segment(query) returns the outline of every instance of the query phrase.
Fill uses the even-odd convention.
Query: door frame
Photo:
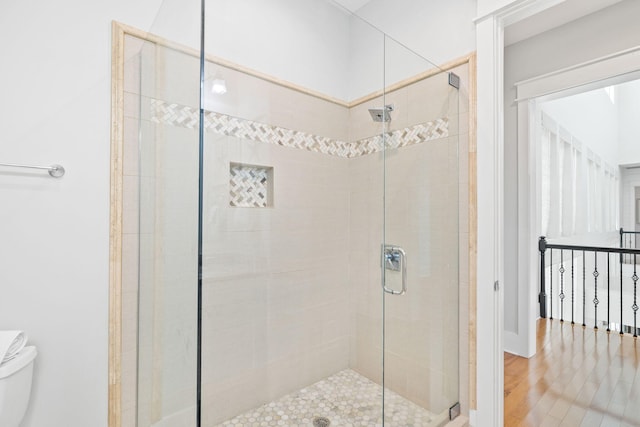
[[[565,95],[577,94],[600,87],[605,79],[609,85],[640,78],[640,45],[576,65],[515,83],[518,127],[518,168],[519,172],[518,189],[518,222],[524,225],[518,229],[518,267],[520,278],[520,287],[518,302],[521,312],[526,313],[519,317],[519,323],[524,325],[527,330],[520,338],[520,347],[528,358],[536,353],[536,322],[539,313],[537,299],[539,278],[538,255],[535,243],[541,234],[539,209],[541,198],[539,179],[541,172],[540,149],[538,145],[538,134],[536,113],[539,100],[561,93]],[[621,203],[625,195],[621,192]]]
[[[476,27],[478,66],[478,171],[478,214],[477,325],[478,329],[477,350],[477,363],[484,368],[478,372],[477,385],[477,410],[471,414],[472,425],[503,427],[504,387],[504,367],[503,363],[504,331],[503,324],[504,298],[500,284],[504,276],[503,236],[504,140],[504,32],[506,28],[555,5],[560,4],[565,0],[479,0],[479,17],[474,20]],[[531,199],[528,195],[519,195],[519,206]],[[528,112],[519,115],[518,123],[528,119]],[[521,265],[526,266],[532,260],[528,255]],[[529,129],[523,128],[518,131],[527,134]],[[522,100],[523,96],[519,91],[518,97]],[[524,230],[525,235],[532,230]],[[519,105],[528,105],[525,101]]]
[[[517,0],[513,1],[479,0],[478,8],[479,16],[475,19],[477,46],[477,169],[477,219],[478,226],[477,243],[477,294],[476,298],[477,316],[477,365],[483,367],[477,371],[476,410],[470,412],[471,425],[502,427],[504,410],[504,296],[502,288],[504,277],[504,63],[504,29],[565,0]]]

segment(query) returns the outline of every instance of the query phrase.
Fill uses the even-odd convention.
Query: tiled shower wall
[[[349,303],[345,295],[348,285],[348,189],[344,182],[349,162],[345,158],[208,132],[206,138],[207,192],[205,196],[204,299],[203,383],[204,425],[210,426],[319,380],[348,367],[349,339],[348,319]],[[242,208],[229,206],[229,162],[272,167],[273,207]],[[305,129],[305,120],[293,117],[287,128]],[[328,103],[324,108],[336,108]],[[345,108],[343,121],[348,116]]]
[[[205,154],[203,373],[204,425],[209,426],[350,366],[379,382],[381,309],[379,254],[382,237],[382,168],[379,137],[380,125],[373,122],[365,109],[381,103],[378,99],[351,109],[212,64],[211,74],[222,72],[229,89],[227,94],[207,100],[208,117]],[[197,59],[156,46],[151,60],[163,62],[153,90],[137,89],[139,104],[135,104],[135,83],[129,84],[132,126],[138,120],[153,146],[144,148],[149,178],[134,174],[124,187],[133,187],[139,178],[144,193],[154,195],[145,205],[157,212],[139,235],[140,244],[154,247],[156,268],[146,273],[148,278],[168,276],[159,266],[174,268],[161,291],[151,289],[140,305],[155,332],[140,343],[148,348],[141,372],[142,410],[151,422],[161,422],[180,410],[193,411],[193,381],[183,379],[194,371],[189,361],[196,332],[188,325],[195,310],[193,290],[194,233],[196,208],[193,204],[197,158],[197,87],[178,83],[197,68]],[[407,135],[428,135],[431,140],[387,152],[388,167],[398,170],[398,206],[408,207],[406,218],[421,219],[414,196],[424,193],[416,182],[457,183],[457,177],[449,174],[458,155],[453,149],[459,114],[450,107],[450,90],[444,73],[386,96],[397,105],[391,129]],[[443,303],[442,287],[456,284],[439,280],[439,260],[433,252],[432,269],[417,286],[428,290],[434,281],[440,285],[421,300],[411,300],[418,318],[403,318],[406,307],[389,307],[391,332],[388,386],[421,404],[435,404],[433,399],[425,401],[424,390],[413,390],[427,372],[422,364],[412,371],[413,364],[434,359],[414,338],[434,340],[442,355],[452,338],[443,336],[441,323],[458,314],[455,308],[438,320],[429,305]],[[234,207],[229,204],[229,167],[230,162],[272,168],[272,207]],[[126,372],[135,372],[135,292],[124,294],[127,317],[124,347]],[[124,425],[135,425],[135,383],[128,382],[122,395],[126,413]],[[436,230],[454,227],[452,217],[440,213],[429,223]],[[432,185],[425,194],[448,192],[457,201],[458,189]],[[137,218],[137,198],[131,199],[124,215]],[[409,321],[420,324],[413,337],[401,332]],[[131,129],[124,143],[137,146],[137,134]],[[442,364],[427,373],[445,380]],[[458,245],[451,245],[449,253],[455,259]],[[461,212],[466,210],[467,200],[461,195]],[[446,175],[424,175],[432,169]],[[155,307],[150,301],[167,305],[167,309]],[[446,235],[430,236],[446,243]],[[135,249],[133,242],[128,258],[133,259]],[[430,391],[432,397],[445,388]]]
[[[451,70],[460,76],[463,84],[459,91],[448,85],[446,72],[386,94],[384,102],[396,106],[389,127],[391,131],[447,117],[450,123],[447,136],[402,148],[387,150],[384,161],[380,153],[351,159],[349,168],[350,204],[349,282],[351,287],[351,320],[352,326],[350,364],[351,368],[381,383],[382,347],[382,308],[380,258],[380,242],[402,246],[407,253],[408,265],[408,292],[402,296],[386,295],[386,319],[385,385],[401,395],[436,413],[445,411],[460,398],[464,411],[468,410],[468,214],[468,94],[467,89],[468,73],[466,65]],[[377,99],[350,109],[351,138],[358,139],[371,132],[371,125],[366,109],[382,105],[382,99]],[[399,276],[389,272],[388,284],[399,289]]]

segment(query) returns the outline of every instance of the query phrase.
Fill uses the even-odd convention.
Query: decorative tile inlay
[[[434,121],[390,132],[384,136],[385,141],[387,148],[400,148],[428,141],[446,137],[448,136],[448,118],[442,118]],[[383,135],[376,135],[376,136],[356,141],[348,157],[355,157],[381,151],[383,146]]]
[[[231,163],[230,166],[230,205],[237,207],[266,207],[271,205],[270,200],[270,193],[272,174],[272,168],[259,166]]]
[[[150,99],[151,115],[151,122],[166,124],[191,129],[197,129],[199,122],[199,113],[197,109],[192,107],[171,103],[167,103],[163,101],[154,99]]]
[[[331,426],[369,427],[382,425],[382,387],[352,370],[346,369],[305,388],[219,424],[218,427],[259,426],[311,427],[315,417],[323,417],[329,419]],[[385,393],[385,425],[393,427],[428,427],[434,416],[430,412],[387,389]]]
[[[212,132],[233,137],[272,144],[342,157],[351,158],[382,151],[383,145],[383,138],[388,148],[399,148],[449,136],[449,118],[444,118],[394,131],[384,134],[362,139],[352,143],[244,119],[214,112],[206,111],[204,118],[205,129]],[[173,103],[167,103],[161,100],[151,99],[151,122],[167,124],[192,129],[198,128],[199,113],[198,109]]]

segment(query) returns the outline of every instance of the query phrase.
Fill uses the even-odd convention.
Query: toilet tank
[[[5,427],[17,427],[22,420],[26,411],[28,405],[31,389],[34,360],[37,354],[35,346],[29,346],[24,348],[20,351],[19,355],[10,361],[0,366],[0,426]]]

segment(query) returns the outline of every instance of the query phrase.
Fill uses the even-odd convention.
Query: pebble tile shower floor
[[[219,427],[261,427],[266,426],[313,427],[315,417],[324,417],[330,420],[330,427],[370,427],[382,425],[381,414],[382,387],[352,370],[344,370],[310,386],[219,424]],[[433,419],[433,414],[388,389],[385,396],[385,425],[389,427],[427,427]]]

